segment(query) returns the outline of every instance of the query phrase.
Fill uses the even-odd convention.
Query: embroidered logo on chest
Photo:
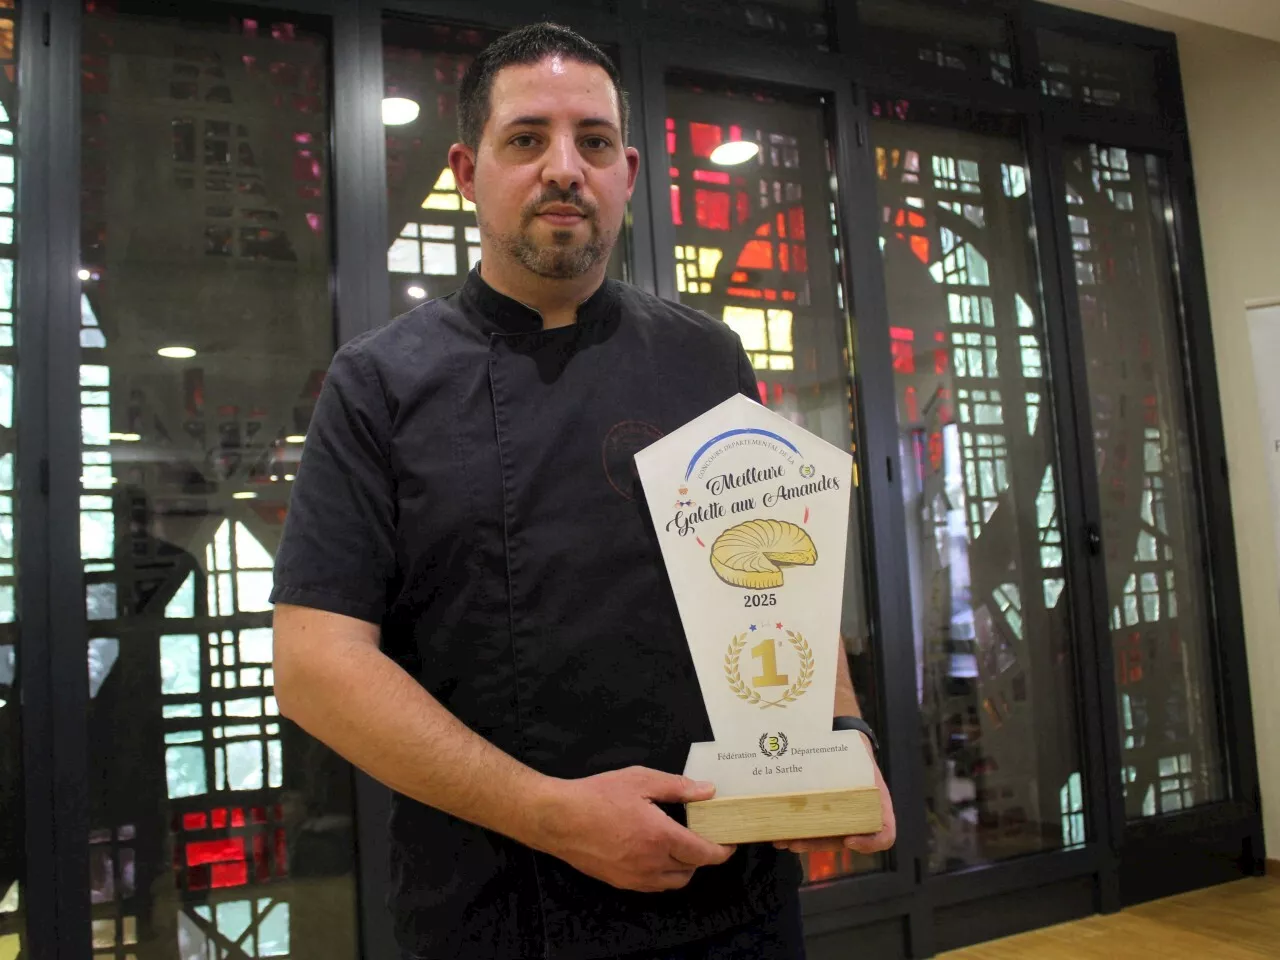
[[[634,455],[663,437],[665,433],[657,427],[641,421],[624,421],[614,425],[607,433],[602,444],[602,461],[607,481],[619,495],[628,500],[634,500],[638,476],[634,463]]]

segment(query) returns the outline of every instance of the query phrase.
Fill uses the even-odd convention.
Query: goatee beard
[[[538,199],[522,209],[522,229],[519,234],[496,235],[498,245],[507,256],[538,276],[549,279],[573,279],[583,275],[609,256],[616,241],[616,235],[602,234],[596,219],[597,207],[576,192],[549,186]],[[581,211],[589,229],[587,241],[574,245],[574,231],[553,230],[550,244],[541,244],[533,238],[532,227],[539,210],[551,204],[572,205]]]
[[[539,245],[527,232],[517,236],[503,236],[500,241],[505,253],[514,260],[536,275],[550,279],[570,279],[579,277],[590,271],[601,260],[607,259],[613,244],[604,242],[592,222],[591,237],[585,242],[572,247],[573,235],[570,231],[554,231],[551,246]]]

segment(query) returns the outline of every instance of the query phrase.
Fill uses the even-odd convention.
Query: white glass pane
[[[396,239],[391,245],[388,252],[388,271],[396,273],[418,274],[422,272],[418,241],[410,239]]]
[[[456,248],[453,243],[422,242],[423,272],[428,275],[455,275],[457,271],[457,257]]]
[[[160,637],[161,678],[161,693],[165,695],[192,694],[201,691],[200,639],[196,635],[167,635]]]

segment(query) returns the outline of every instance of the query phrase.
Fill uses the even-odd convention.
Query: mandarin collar
[[[461,299],[465,314],[483,333],[503,335],[538,333],[543,332],[543,318],[537,311],[495,290],[480,276],[480,263],[470,271],[461,289]],[[606,277],[598,289],[578,306],[576,325],[582,327],[609,317],[617,299],[614,281]]]

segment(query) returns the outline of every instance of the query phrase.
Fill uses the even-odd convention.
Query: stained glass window
[[[16,605],[16,549],[14,521],[17,426],[15,414],[16,375],[15,328],[20,311],[16,283],[21,229],[16,214],[17,181],[21,173],[17,127],[19,109],[16,36],[17,4],[7,2],[0,10],[0,821],[4,824],[0,836],[0,957],[18,958],[23,952],[25,932],[25,831],[20,698],[17,676],[21,651]]]
[[[307,23],[242,15],[183,20],[119,12],[114,5],[87,2],[82,22],[81,437],[80,543],[89,634],[90,854],[93,957],[123,960],[145,955],[211,958],[357,956],[351,770],[278,714],[272,686],[269,593],[273,560],[306,427],[334,344],[330,293],[328,39]]]
[[[499,34],[485,30],[398,21],[388,21],[384,29],[385,126],[388,193],[388,268],[392,314],[399,315],[426,299],[447,295],[459,287],[470,269],[480,260],[480,236],[473,204],[458,193],[447,158],[450,145],[457,140],[456,89],[472,58]],[[609,275],[624,279],[628,240],[625,226],[609,265]]]
[[[1211,639],[1199,505],[1180,346],[1177,276],[1169,225],[1173,222],[1164,163],[1157,157],[1096,144],[1071,146],[1067,154],[1068,203],[1085,348],[1102,513],[1102,528],[1116,680],[1120,698],[1126,812],[1131,819],[1173,812],[1226,797],[1225,772],[1212,682]]]
[[[1026,161],[1016,125],[986,133],[913,120],[913,105],[905,101],[878,101],[873,108],[880,217],[906,509],[907,536],[930,836],[929,867],[934,873],[1085,842],[1071,634],[1065,591],[1055,435],[1048,379]]]
[[[674,77],[667,88],[666,138],[675,244],[671,264],[679,300],[722,321],[739,335],[756,372],[759,398],[771,408],[859,457],[858,425],[853,414],[853,358],[840,262],[840,243],[824,103],[817,98],[786,98],[745,85],[712,88]],[[874,725],[878,707],[878,681],[864,601],[866,586],[859,495],[852,497],[842,634],[862,707]],[[805,863],[810,881],[876,868],[878,861],[848,853],[812,855]]]

